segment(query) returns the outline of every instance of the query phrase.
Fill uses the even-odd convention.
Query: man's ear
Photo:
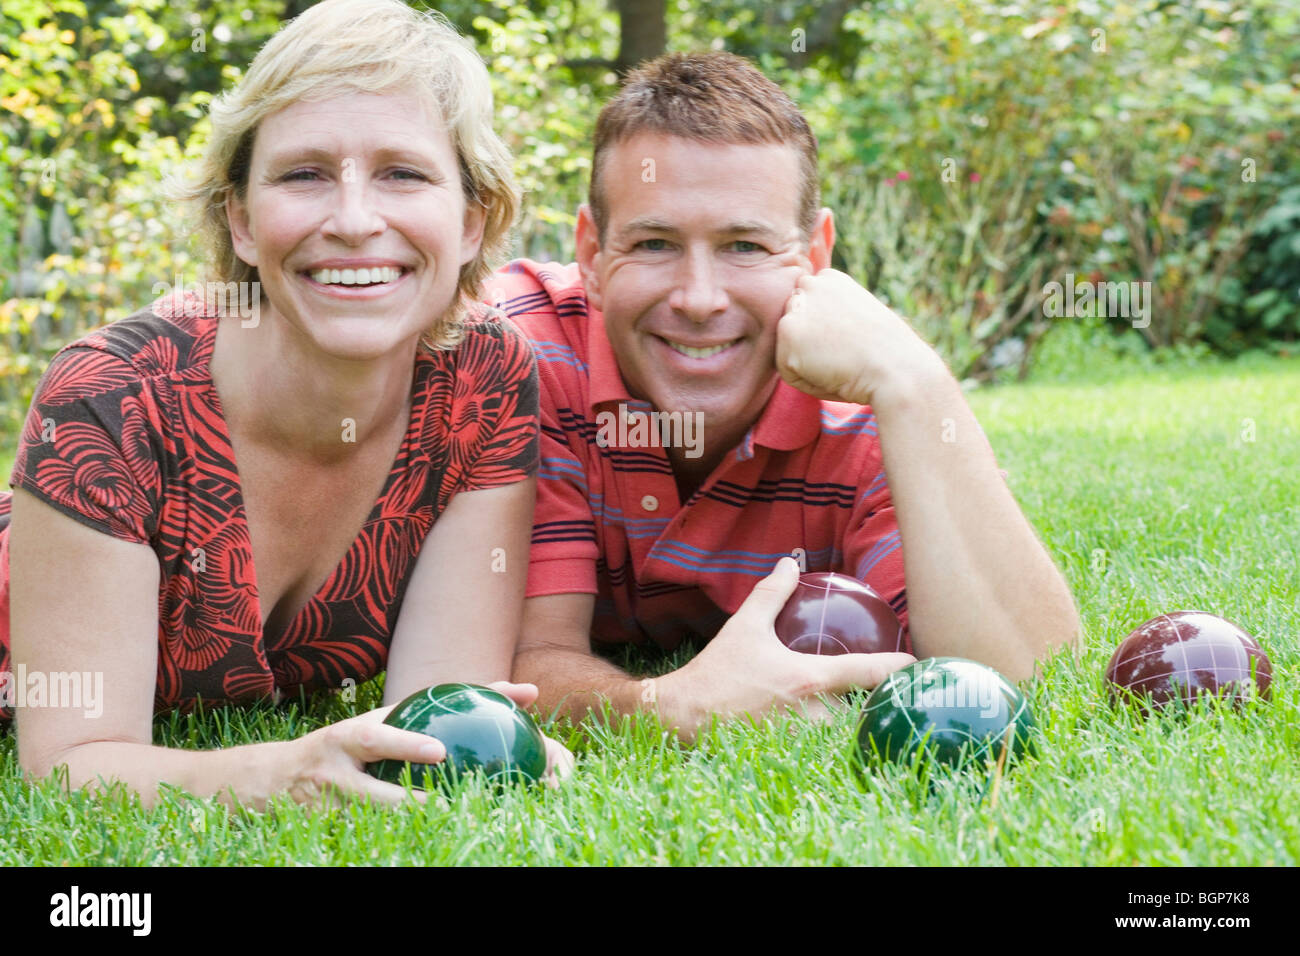
[[[823,207],[819,212],[810,237],[809,250],[809,257],[816,273],[830,267],[835,239],[835,229],[833,215],[830,209]]]
[[[234,250],[237,257],[247,265],[254,267],[258,266],[256,243],[248,218],[246,205],[232,189],[227,195],[225,208]]]
[[[589,306],[598,311],[603,311],[599,273],[599,263],[601,252],[599,235],[590,206],[583,203],[578,211],[575,241],[577,259]]]

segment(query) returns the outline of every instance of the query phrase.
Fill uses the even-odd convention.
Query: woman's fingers
[[[428,800],[428,794],[423,790],[418,788],[418,776],[414,781],[417,786],[408,792],[403,786],[380,780],[363,771],[352,779],[349,786],[331,788],[332,798],[340,803],[370,801],[376,804],[388,806],[396,806],[404,804],[409,796],[422,803]]]
[[[381,721],[390,708],[383,708],[327,726],[307,735],[297,742],[301,757],[288,790],[298,802],[322,805],[332,805],[353,800],[370,799],[386,805],[396,805],[406,799],[407,792],[404,788],[371,776],[367,771],[367,765],[383,760],[419,765],[438,763],[446,759],[446,749],[441,741],[423,734],[390,726]],[[422,791],[415,791],[419,800],[427,799]]]
[[[442,742],[430,736],[413,731],[405,730],[382,723],[382,713],[379,720],[375,719],[376,711],[336,723],[318,732],[357,762],[363,765],[385,759],[417,763],[436,763],[446,758],[446,749]]]
[[[491,689],[503,694],[509,698],[519,707],[526,708],[536,701],[539,691],[536,685],[529,683],[514,683],[506,681],[498,681],[486,685]]]
[[[562,781],[572,774],[576,764],[576,758],[564,745],[549,737],[544,737],[547,755],[547,770],[543,780],[544,784],[551,789],[558,789]]]

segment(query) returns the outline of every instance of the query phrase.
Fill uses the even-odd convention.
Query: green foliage
[[[102,0],[59,0],[55,3],[6,3],[3,19],[7,41],[0,56],[0,275],[0,424],[8,434],[16,430],[38,376],[58,347],[88,330],[130,313],[154,297],[154,286],[195,268],[186,246],[187,226],[160,193],[160,182],[179,168],[189,136],[202,133],[202,106],[211,97],[208,89],[185,90],[179,83],[195,75],[217,80],[231,74],[221,62],[220,24],[188,27],[200,18],[154,0],[133,4],[129,10]]]
[[[579,24],[552,9],[552,17],[545,20],[522,5],[506,0],[476,5],[491,10],[473,17],[472,26],[492,77],[498,129],[515,156],[516,173],[525,196],[518,228],[520,239],[519,255],[545,261],[570,261],[573,256],[573,234],[578,206],[585,201],[590,168],[589,143],[601,100],[613,90],[614,75],[603,76],[604,82],[584,80],[560,60],[562,52],[574,58],[595,51],[596,42],[580,40],[584,33]]]
[[[1023,368],[1049,325],[1041,307],[1044,284],[1072,274],[1093,282],[1149,281],[1154,298],[1150,326],[1140,330],[1150,347],[1209,341],[1217,346],[1258,344],[1264,336],[1294,336],[1280,302],[1296,302],[1288,266],[1295,222],[1280,199],[1298,175],[1286,152],[1300,131],[1300,103],[1288,71],[1300,56],[1299,23],[1291,4],[1079,2],[1041,15],[1014,3],[917,1],[873,4],[846,17],[845,27],[862,35],[867,43],[851,74],[808,69],[780,74],[821,134],[826,202],[840,214],[839,252],[844,266],[916,323],[960,375],[983,377],[1018,357]],[[1260,224],[1271,205],[1270,233]]]
[[[1131,328],[1115,331],[1102,316],[1052,320],[1034,350],[1032,365],[1026,380],[1037,383],[1048,382],[1072,383],[1116,381],[1166,368],[1191,369],[1211,365],[1216,359],[1207,342],[1181,342],[1159,349],[1151,349],[1139,331]]]
[[[1239,271],[1241,277],[1230,275],[1225,278],[1219,297],[1223,307],[1206,325],[1205,338],[1224,351],[1236,351],[1267,338],[1274,351],[1290,354],[1300,350],[1297,341],[1300,337],[1300,183],[1283,189],[1277,196],[1276,202],[1260,216],[1246,238],[1247,245]]]
[[[1157,0],[1080,0],[1046,9],[986,0],[880,0],[871,4],[727,1],[668,5],[670,49],[728,48],[753,56],[800,101],[821,141],[824,200],[838,213],[838,264],[911,319],[962,377],[985,379],[1024,373],[1052,326],[1042,309],[1043,286],[1071,274],[1095,282],[1150,282],[1154,298],[1150,326],[1137,330],[1146,347],[1295,350],[1300,331],[1300,174],[1292,156],[1300,131],[1294,64],[1300,61],[1300,12],[1287,0],[1161,2]],[[234,9],[195,0],[12,0],[0,17],[0,429],[12,435],[51,353],[63,343],[152,300],[156,284],[198,277],[185,224],[159,187],[203,141],[205,102],[238,76],[287,9],[282,0],[248,0]],[[493,78],[499,129],[514,152],[525,198],[516,251],[537,259],[570,259],[575,208],[585,199],[592,127],[601,102],[614,90],[619,27],[614,5],[600,0],[450,0],[434,5],[478,44]],[[1121,317],[1097,327],[1118,332],[1131,324]]]

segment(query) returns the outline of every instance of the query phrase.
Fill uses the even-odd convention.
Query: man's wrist
[[[946,365],[935,351],[927,349],[930,353],[929,359],[912,366],[907,366],[896,369],[865,396],[868,400],[856,402],[858,404],[871,405],[874,410],[912,407],[920,403],[931,403],[936,396],[944,395],[947,390],[954,388],[960,393],[960,387]]]
[[[707,708],[700,706],[697,693],[693,692],[686,665],[676,671],[642,682],[643,700],[646,695],[652,696],[652,702],[644,705],[645,709],[654,709],[664,727],[678,730],[693,738],[696,731],[707,715]]]
[[[640,709],[645,710],[657,710],[658,704],[657,686],[655,678],[645,678],[640,683]]]

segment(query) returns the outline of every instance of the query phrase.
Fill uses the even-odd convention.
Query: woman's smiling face
[[[466,203],[457,154],[445,127],[414,93],[352,93],[317,102],[299,102],[266,118],[257,130],[245,194],[228,202],[234,248],[241,260],[255,267],[274,320],[282,319],[323,353],[341,359],[366,360],[410,348],[454,303],[461,266],[475,258],[485,221],[481,207]]]

